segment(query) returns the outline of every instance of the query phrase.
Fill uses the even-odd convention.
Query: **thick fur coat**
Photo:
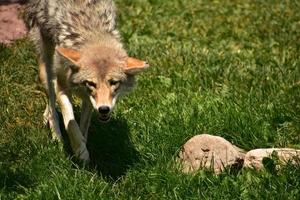
[[[132,89],[134,84],[134,76],[149,66],[146,62],[133,58],[128,56],[122,44],[116,25],[116,16],[114,3],[110,0],[29,0],[25,10],[25,21],[30,31],[29,34],[35,44],[38,56],[40,81],[44,84],[49,101],[44,113],[44,122],[49,124],[54,138],[60,139],[61,135],[56,108],[56,101],[61,110],[65,127],[68,134],[73,151],[78,158],[84,161],[89,161],[89,153],[86,147],[86,143],[87,139],[92,110],[96,110],[99,114],[100,121],[105,122],[109,120],[111,112],[119,96],[123,93]],[[82,100],[80,124],[76,122],[71,101],[71,96],[74,91],[79,91],[78,93]]]

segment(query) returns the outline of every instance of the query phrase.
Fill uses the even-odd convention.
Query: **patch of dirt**
[[[8,44],[12,42],[17,39],[19,39],[25,36],[27,32],[27,30],[21,16],[21,13],[23,9],[25,1],[23,0],[0,0],[0,43]]]

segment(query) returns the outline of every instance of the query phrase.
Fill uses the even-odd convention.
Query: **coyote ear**
[[[79,60],[81,57],[81,55],[79,51],[67,48],[59,47],[56,48],[56,49],[58,53],[68,60],[72,62],[73,64],[77,65]]]
[[[125,72],[126,73],[131,75],[135,75],[141,72],[147,68],[149,67],[148,63],[145,61],[140,60],[132,57],[128,57],[126,61],[125,68],[124,66]]]

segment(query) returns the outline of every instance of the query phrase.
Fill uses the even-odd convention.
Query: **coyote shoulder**
[[[146,62],[128,56],[122,44],[118,30],[116,28],[116,16],[114,3],[110,0],[29,0],[25,9],[25,20],[29,30],[29,34],[35,45],[37,50],[39,66],[39,76],[41,81],[44,85],[48,96],[48,102],[44,114],[44,122],[49,124],[54,137],[60,139],[61,135],[56,108],[56,100],[62,112],[65,127],[68,134],[73,151],[78,158],[84,161],[89,161],[89,153],[86,147],[86,143],[92,110],[96,110],[99,114],[99,118],[103,122],[110,120],[110,115],[118,97],[122,94],[131,90],[134,85],[134,76],[141,72],[149,66]],[[75,119],[72,106],[70,96],[75,91],[79,91],[78,95],[82,100],[81,116],[79,126]]]

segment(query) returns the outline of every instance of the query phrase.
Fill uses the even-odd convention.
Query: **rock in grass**
[[[179,154],[179,161],[182,166],[183,172],[194,172],[200,169],[212,169],[215,173],[219,173],[224,170],[225,167],[237,165],[242,165],[245,155],[243,150],[233,145],[222,137],[205,134],[200,134],[202,135],[197,135],[193,137],[184,144],[180,153]]]
[[[279,167],[279,164],[284,164],[288,162],[290,162],[294,164],[300,161],[300,150],[289,148],[269,148],[265,149],[255,149],[248,152],[245,156],[244,165],[243,167],[256,169],[260,170],[265,167],[264,166],[264,161],[268,158],[272,158],[276,159],[276,165],[278,165],[274,167]]]

